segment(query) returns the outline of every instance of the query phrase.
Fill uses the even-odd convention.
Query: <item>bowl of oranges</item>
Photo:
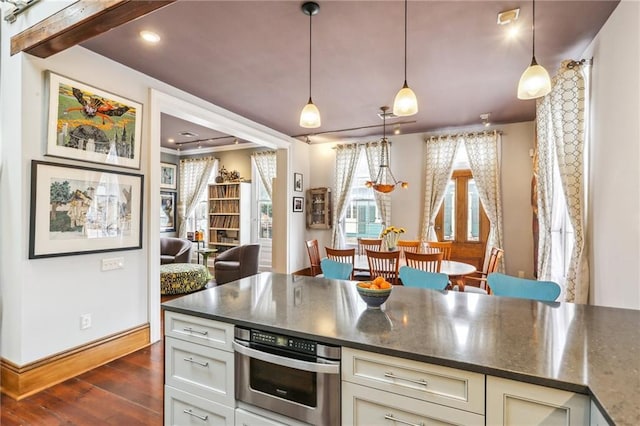
[[[392,285],[383,278],[385,277],[378,276],[373,280],[360,282],[356,284],[356,288],[360,296],[370,309],[379,309],[382,304],[387,300],[392,290]]]

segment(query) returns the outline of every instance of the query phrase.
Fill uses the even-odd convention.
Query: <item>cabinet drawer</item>
[[[431,403],[346,382],[343,382],[342,395],[342,425],[360,425],[364,426],[379,425],[395,426],[400,425],[485,425],[484,416]]]
[[[165,386],[164,409],[164,426],[204,425],[202,426],[234,426],[234,409],[201,398],[174,388],[170,386]]]
[[[234,407],[234,358],[233,353],[207,347],[168,337],[165,340],[165,384],[215,402]]]
[[[234,326],[230,324],[169,311],[165,311],[165,321],[164,325],[165,331],[165,335],[179,339],[188,341],[228,351],[232,351],[232,345]]]
[[[491,376],[487,376],[487,424],[496,425],[560,425],[573,426],[589,424],[590,410],[590,399],[585,395],[547,387],[506,379]]]
[[[378,354],[347,348],[343,348],[342,376],[344,380],[390,392],[477,413],[484,414],[484,375],[476,373]]]

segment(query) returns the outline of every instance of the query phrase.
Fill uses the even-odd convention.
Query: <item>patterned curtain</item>
[[[332,237],[332,247],[337,248],[343,248],[345,245],[345,232],[343,220],[346,215],[348,204],[348,199],[353,183],[358,156],[360,152],[360,146],[356,144],[348,144],[346,145],[339,145],[335,146],[336,152],[335,185],[335,204],[333,222],[335,224]]]
[[[381,157],[381,145],[377,142],[372,142],[364,145],[370,176],[370,180],[374,181],[376,178],[380,169]],[[373,190],[378,209],[380,213],[382,222],[382,229],[391,226],[391,197],[390,193],[385,194]],[[391,166],[391,155],[389,152],[388,165]],[[390,142],[388,146],[392,146]]]
[[[425,181],[424,210],[423,221],[421,227],[421,239],[424,241],[438,241],[435,229],[435,220],[445,195],[446,187],[448,182],[452,175],[454,159],[458,147],[462,140],[458,135],[448,135],[450,136],[432,137],[426,139],[425,166]]]
[[[503,248],[503,232],[499,153],[500,137],[499,132],[467,134],[463,136],[466,149],[472,173],[475,180],[480,200],[490,222],[490,230],[486,247],[485,259],[488,259],[492,247]],[[500,258],[499,271],[504,272],[504,259]]]
[[[217,159],[210,157],[205,158],[187,159],[180,160],[180,198],[179,205],[184,206],[184,209],[179,209],[180,224],[178,236],[181,238],[186,238],[187,232],[187,223],[186,219],[193,213],[199,201],[206,189],[212,173],[217,163]]]
[[[276,175],[277,159],[275,151],[265,151],[263,152],[257,152],[252,155],[253,160],[254,160],[260,177],[270,199],[272,198],[272,182]]]
[[[564,61],[558,73],[552,80],[552,92],[537,103],[537,119],[539,162],[539,175],[545,174],[551,186],[542,186],[538,183],[539,212],[541,203],[553,199],[553,179],[554,161],[556,161],[571,223],[574,231],[575,242],[566,276],[565,293],[565,300],[569,302],[588,303],[589,271],[585,241],[585,185],[584,162],[586,105],[586,93],[584,66],[571,61]],[[540,223],[540,239],[538,272],[540,279],[548,279],[551,271],[552,255],[551,230],[552,212],[548,211],[546,218],[547,222],[545,227]],[[550,210],[551,204],[546,204],[545,208]],[[545,155],[544,162],[542,156],[543,151]]]

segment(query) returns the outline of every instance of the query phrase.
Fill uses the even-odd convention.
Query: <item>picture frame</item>
[[[304,197],[293,197],[293,212],[303,212],[304,201]]]
[[[48,113],[46,155],[51,156],[136,169],[140,169],[142,122],[142,104],[54,73],[48,70],[45,76],[48,88]]]
[[[161,165],[161,175],[160,188],[163,189],[177,190],[177,165],[170,163],[166,163],[162,162]]]
[[[303,175],[300,173],[295,173],[294,171],[294,191],[297,192],[302,192],[303,190]]]
[[[29,254],[29,259],[76,255],[92,253],[140,249],[142,244],[143,175],[131,173],[110,171],[87,167],[31,160],[31,184]]]
[[[160,192],[161,198],[161,203],[160,222],[161,232],[176,232],[176,192],[162,191]]]

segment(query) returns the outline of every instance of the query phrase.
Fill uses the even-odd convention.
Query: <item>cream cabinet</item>
[[[234,382],[234,356],[232,348],[233,325],[168,311],[165,311],[165,425],[201,424],[206,425],[233,425],[235,421],[234,413],[235,405]]]
[[[565,425],[569,426],[588,425],[590,420],[590,399],[585,395],[537,385],[530,384],[512,380],[487,376],[486,392],[487,396],[486,420],[488,425]]]
[[[388,422],[399,424],[484,424],[484,375],[476,373],[348,348],[343,348],[342,369],[342,425],[361,425],[384,424]]]

